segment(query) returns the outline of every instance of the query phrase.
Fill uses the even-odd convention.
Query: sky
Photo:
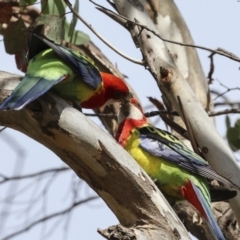
[[[38,179],[33,183],[26,181],[19,183],[0,185],[0,214],[7,210],[12,212],[5,225],[5,230],[0,235],[0,239],[14,231],[14,227],[21,228],[28,218],[40,217],[49,212],[56,212],[60,207],[64,208],[70,205],[73,196],[70,190],[75,186],[81,199],[96,194],[83,183],[78,185],[74,173],[68,171],[53,178],[49,177]],[[240,56],[240,47],[239,43],[240,33],[238,26],[240,22],[240,2],[236,0],[221,0],[201,1],[175,0],[188,26],[196,44],[214,49],[219,47]],[[97,240],[104,239],[96,232],[96,228],[106,228],[119,222],[104,203],[99,199],[78,207],[70,217],[60,219],[60,226],[54,220],[43,226],[34,227],[25,233],[11,239],[17,240],[44,239],[60,239],[83,240],[92,239]],[[13,130],[7,129],[0,134],[0,149],[1,155],[0,160],[1,168],[0,173],[11,177],[14,173],[21,174],[26,174],[40,171],[45,169],[64,166],[63,162],[50,151],[40,144]],[[89,34],[90,38],[122,72],[129,77],[127,81],[136,91],[144,106],[148,106],[147,95],[159,98],[161,95],[153,78],[144,68],[127,61],[110,49],[95,36],[84,26],[79,21],[76,28]],[[136,49],[128,32],[94,8],[91,2],[81,0],[80,5],[80,14],[105,38],[121,51],[134,58],[141,59],[140,50]],[[230,60],[221,56],[214,57],[215,65],[215,71],[213,77],[230,88],[239,87],[240,78],[239,63]],[[3,41],[0,41],[0,70],[23,75],[15,66],[14,57],[5,53]],[[198,50],[201,62],[206,76],[209,70],[209,52]],[[216,117],[217,127],[221,135],[225,137],[225,117]],[[239,101],[239,90],[235,90],[225,95],[231,100]],[[211,88],[224,93],[225,89],[215,80]],[[50,194],[44,197],[39,194],[48,185]],[[14,203],[11,207],[5,203],[6,193]],[[32,197],[36,200],[31,202],[32,208],[25,209],[26,205]],[[232,123],[240,116],[231,114]],[[109,7],[105,1],[98,0],[97,2]],[[67,228],[69,234],[63,232]],[[147,110],[154,110],[153,107]],[[164,126],[160,123],[160,127]]]

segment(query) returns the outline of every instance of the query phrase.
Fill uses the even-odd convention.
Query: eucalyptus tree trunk
[[[120,15],[132,20],[131,24],[127,24],[128,29],[134,41],[141,51],[143,56],[144,61],[150,72],[157,83],[162,94],[166,100],[167,104],[178,111],[179,115],[183,118],[183,113],[179,103],[179,97],[183,105],[184,113],[186,115],[202,153],[216,172],[230,180],[238,186],[240,186],[240,168],[236,161],[234,156],[217,131],[212,121],[207,115],[206,110],[212,110],[212,105],[208,87],[198,58],[196,52],[193,48],[184,47],[163,41],[155,33],[164,38],[190,44],[193,43],[188,29],[173,1],[169,0],[146,0],[142,1],[138,0],[134,1],[115,0],[114,2]],[[240,221],[240,192],[234,199],[230,200],[230,204],[239,223]]]

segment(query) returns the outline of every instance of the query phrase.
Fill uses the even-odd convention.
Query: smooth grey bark
[[[186,115],[189,121],[195,137],[200,148],[213,169],[221,175],[227,178],[239,187],[240,187],[240,168],[232,152],[221,137],[199,101],[177,67],[177,66],[172,55],[164,42],[152,33],[136,25],[132,24],[129,29],[133,39],[141,49],[145,62],[158,85],[162,93],[166,96],[168,100],[181,116],[183,116],[179,104],[178,97],[180,97]],[[142,24],[157,33],[158,30],[149,16],[140,0],[131,1],[119,0],[113,0],[120,14],[135,22]],[[234,199],[230,200],[230,204],[239,223],[240,223],[240,191]]]
[[[208,88],[207,80],[203,71],[196,49],[192,47],[188,47],[178,44],[174,44],[169,42],[165,42],[167,48],[168,48],[174,59],[174,61],[178,69],[186,80],[193,91],[195,95],[202,105],[207,112],[214,110],[209,87]],[[190,32],[184,19],[173,0],[141,0],[144,4],[145,8],[148,12],[154,24],[158,30],[159,35],[165,39],[182,43],[185,43],[194,45],[194,42],[191,36]],[[181,126],[185,127],[184,123],[180,117],[174,116],[176,117],[172,117],[176,123],[177,123]],[[173,133],[183,140],[186,144],[190,147],[189,141],[184,140],[184,138],[173,130]],[[171,109],[174,107],[167,101],[166,97],[162,99],[165,100],[166,106]],[[214,122],[214,117],[210,119]]]
[[[186,23],[183,18],[181,14],[173,0],[143,0],[145,7],[148,11],[161,37],[168,40],[191,44],[195,44],[192,38]],[[182,45],[165,42],[166,46],[171,53],[174,59],[175,64],[194,92],[196,96],[201,103],[204,108],[207,109],[213,106],[209,106],[209,101],[208,97],[209,91],[206,78],[201,65],[196,49],[192,47],[180,46]]]

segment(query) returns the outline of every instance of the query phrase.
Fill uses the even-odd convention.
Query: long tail
[[[24,106],[33,101],[42,95],[55,85],[57,83],[61,81],[66,77],[64,76],[60,77],[60,78],[53,81],[47,80],[43,78],[39,77],[32,77],[28,75],[27,74],[24,78],[14,90],[11,94],[0,106],[0,110],[11,109],[19,110],[23,108]]]
[[[204,197],[201,191],[195,184],[190,181],[188,181],[188,182],[185,186],[181,188],[181,193],[185,199],[186,199],[201,213],[202,217],[204,217],[211,232],[215,240],[225,240],[225,238],[216,221],[213,215],[210,205]]]

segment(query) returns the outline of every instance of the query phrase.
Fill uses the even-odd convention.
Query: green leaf
[[[37,1],[38,0],[20,0],[19,3],[20,6],[23,7],[28,6],[26,5],[31,5]]]
[[[240,119],[237,120],[234,127],[231,127],[230,124],[230,120],[226,118],[226,122],[229,121],[227,124],[229,124],[229,126],[227,130],[227,136],[228,142],[233,151],[236,151],[240,149]]]
[[[66,20],[64,24],[65,31],[65,35],[64,37],[65,41],[66,41],[73,44],[77,45],[81,45],[86,43],[90,41],[90,37],[86,34],[84,32],[76,30],[78,31],[76,31],[74,30],[71,36],[69,36],[68,32],[69,34],[70,25]]]
[[[40,35],[44,35],[44,36],[58,44],[62,44],[61,43],[64,38],[64,26],[63,24],[65,19],[64,15],[63,17],[52,15],[47,14],[43,14],[37,18],[36,19],[33,25],[31,25],[31,31],[29,31],[29,36],[28,51],[28,59],[31,59],[39,53],[44,50],[48,48],[49,48],[45,43],[34,35],[35,34]]]
[[[74,14],[72,14],[72,18],[69,29],[68,34],[68,35],[70,38],[70,42],[72,42],[72,37],[73,39],[74,32],[77,22],[78,19],[76,15]],[[79,1],[77,0],[75,1],[74,10],[77,12],[79,12]]]
[[[26,29],[27,29],[22,19],[17,20],[19,21],[9,23],[4,35],[4,41],[5,49],[8,54],[14,54],[21,51],[25,46],[26,48]]]
[[[65,11],[66,5],[63,0],[48,0],[46,1],[41,1],[42,13],[45,14],[61,15],[65,14]]]
[[[226,124],[226,126],[228,129],[231,125],[230,119],[227,115],[225,120]]]
[[[59,44],[62,42],[64,35],[64,27],[65,17],[62,17],[58,15],[56,15],[42,14],[41,16],[37,17],[33,26],[35,28],[40,25],[43,25],[42,31],[41,33],[49,39]]]

